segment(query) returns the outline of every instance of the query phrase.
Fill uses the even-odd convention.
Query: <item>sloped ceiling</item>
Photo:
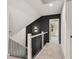
[[[8,0],[8,4],[9,16],[8,14],[9,18],[9,30],[10,28],[9,32],[10,30],[10,35],[13,35],[19,31],[23,28],[30,24],[30,23],[34,21],[38,18],[44,15],[57,14],[61,13],[61,11],[63,4],[63,0],[49,0],[51,1],[45,0],[47,1],[39,0]],[[50,6],[50,2],[52,5],[53,6]]]
[[[9,18],[9,28],[10,30],[9,29],[10,32],[11,37],[13,35],[22,29],[35,20],[39,17],[40,17],[40,16],[35,9],[30,6],[29,4],[25,3],[25,1],[23,0],[8,0],[8,7],[9,13],[8,11],[9,15],[7,16],[9,16],[8,20]]]

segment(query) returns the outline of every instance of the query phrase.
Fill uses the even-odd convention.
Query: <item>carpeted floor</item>
[[[43,49],[41,51],[36,57],[35,59],[64,59],[63,56],[62,49],[61,51],[60,45],[52,44],[47,43]]]

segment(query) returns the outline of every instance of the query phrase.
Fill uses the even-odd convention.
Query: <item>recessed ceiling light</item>
[[[50,3],[49,6],[52,7],[53,5],[53,3]]]

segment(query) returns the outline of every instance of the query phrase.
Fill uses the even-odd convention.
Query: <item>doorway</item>
[[[50,19],[49,22],[49,42],[57,44],[59,44],[59,19]]]

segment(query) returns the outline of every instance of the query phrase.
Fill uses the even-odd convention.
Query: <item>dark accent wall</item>
[[[45,34],[44,40],[44,44],[46,44],[46,42],[49,42],[49,24],[49,19],[55,19],[59,18],[61,21],[60,17],[60,14],[55,14],[57,15],[51,15],[43,16],[38,19],[26,27],[26,47],[27,45],[27,35],[28,33],[32,33],[32,35],[34,35],[40,33],[42,32],[40,31],[48,32],[47,34]],[[33,56],[39,52],[41,50],[42,46],[42,40],[40,35],[39,37],[33,38],[32,43],[32,54]],[[33,30],[34,25],[35,26],[38,26],[39,30],[39,32],[38,33],[34,33]],[[59,34],[60,32],[59,37],[59,43],[61,43],[61,30],[60,28],[59,30]],[[60,20],[59,22],[59,26],[61,29],[61,22]]]

